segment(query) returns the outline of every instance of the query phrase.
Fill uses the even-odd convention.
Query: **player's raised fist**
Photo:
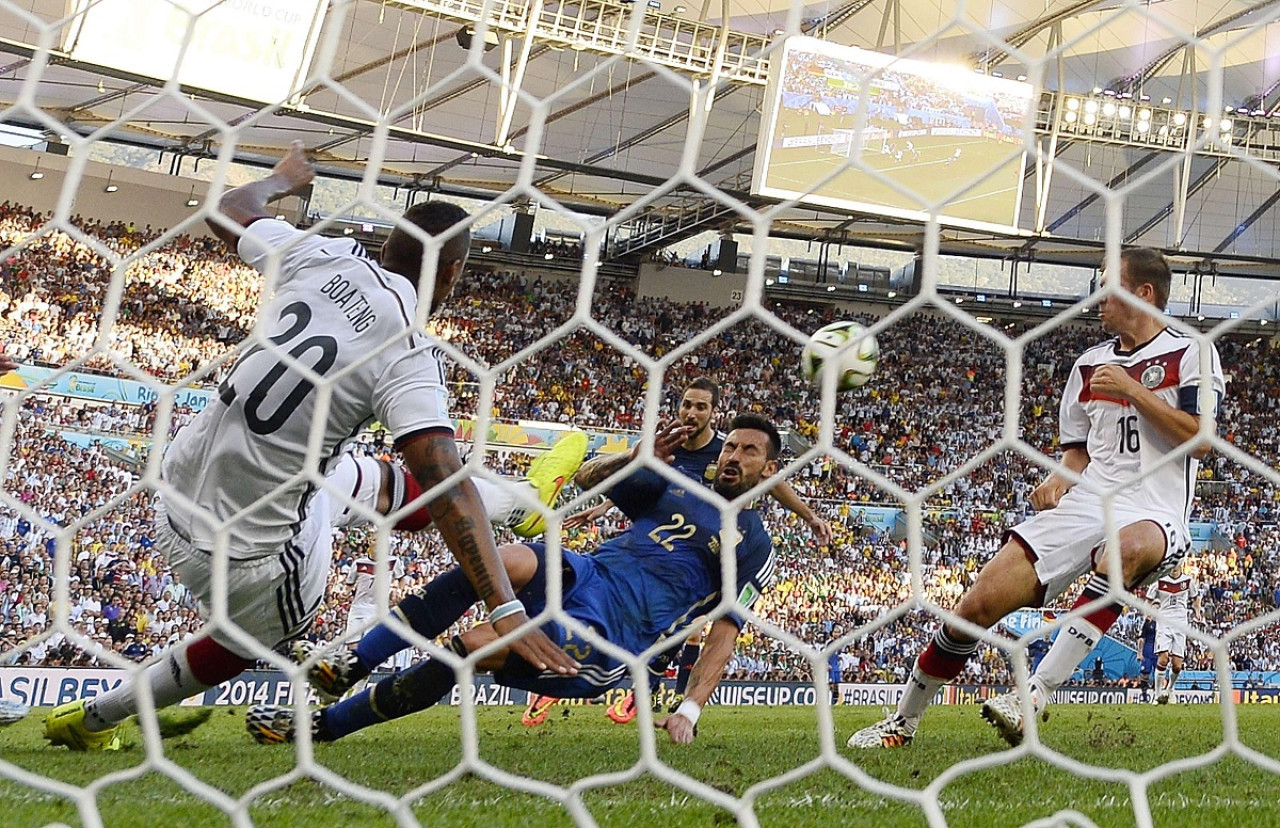
[[[307,158],[301,141],[296,140],[291,143],[287,152],[275,166],[272,174],[280,179],[288,189],[286,194],[295,194],[312,182],[315,176],[315,168],[311,161]]]

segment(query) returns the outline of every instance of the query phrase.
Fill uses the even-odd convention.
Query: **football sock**
[[[206,634],[168,650],[163,657],[144,671],[141,679],[149,684],[156,710],[165,708],[233,678],[254,664],[254,660],[239,656],[216,642]],[[111,728],[138,711],[137,693],[133,681],[125,680],[113,689],[89,700],[86,705],[85,727],[95,732]]]
[[[916,660],[898,708],[899,714],[910,719],[916,719],[922,716],[940,687],[959,675],[965,664],[977,649],[978,641],[965,641],[953,636],[944,625]]]
[[[520,487],[531,488],[530,484],[522,480],[506,479],[495,481],[473,476],[472,481],[476,487],[483,505],[491,523],[506,526],[519,506],[514,491]],[[414,477],[404,467],[396,466],[392,474],[391,511],[396,511],[421,496],[422,490]],[[425,500],[409,513],[401,517],[395,525],[396,530],[417,531],[431,525],[432,519]]]
[[[476,487],[490,521],[493,525],[506,526],[510,524],[514,514],[518,512],[522,516],[526,513],[519,504],[514,493],[517,488],[527,489],[534,499],[537,499],[537,490],[529,483],[523,480],[505,478],[495,481],[473,476],[472,481]]]
[[[1095,610],[1084,617],[1070,621],[1056,639],[1053,645],[1042,660],[1033,677],[1044,695],[1042,701],[1046,699],[1071,677],[1077,667],[1099,643],[1105,633],[1119,616],[1124,607],[1117,603]],[[1106,576],[1095,573],[1085,586],[1073,609],[1095,601],[1106,594],[1108,587]]]
[[[1166,691],[1171,693],[1174,688],[1181,671],[1170,668],[1168,680],[1166,687]]]
[[[683,696],[686,691],[692,670],[701,652],[701,644],[692,644],[686,643],[680,652],[678,669],[675,690],[676,694]]]
[[[479,600],[477,593],[461,568],[454,568],[434,579],[423,588],[403,599],[391,612],[429,641],[443,633]],[[384,622],[376,626],[363,636],[356,647],[355,652],[360,665],[366,675],[387,659],[412,645]]]
[[[318,740],[329,742],[377,723],[402,717],[427,708],[437,703],[455,684],[454,670],[443,662],[430,658],[375,684],[357,695],[324,709],[321,714]]]
[[[1155,695],[1158,696],[1163,692],[1165,679],[1165,670],[1157,668],[1154,675],[1154,681],[1153,690]]]

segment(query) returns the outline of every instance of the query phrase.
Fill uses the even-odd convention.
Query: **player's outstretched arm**
[[[315,168],[305,155],[301,141],[294,141],[269,175],[263,179],[231,189],[223,194],[219,201],[218,212],[234,224],[246,227],[255,220],[273,215],[265,208],[269,202],[300,191],[314,179]],[[211,216],[206,221],[214,235],[235,249],[239,238],[238,234]]]
[[[481,598],[490,610],[517,601],[509,578],[498,553],[492,529],[477,490],[470,480],[465,478],[428,503],[427,507],[441,536]],[[407,467],[425,492],[459,471],[462,466],[452,434],[441,429],[426,433],[406,443],[402,448]],[[534,628],[510,643],[511,650],[539,670],[551,669],[565,675],[576,675],[578,664],[556,645],[540,629]],[[527,614],[521,609],[505,614],[492,625],[499,636],[510,632],[528,622]]]
[[[691,744],[696,734],[696,724],[701,711],[722,679],[725,669],[733,653],[739,630],[738,626],[729,618],[720,618],[713,623],[704,641],[703,648],[691,673],[685,698],[675,713],[656,722],[654,727],[667,730],[671,741],[680,744]]]
[[[611,500],[607,499],[602,503],[569,516],[565,519],[563,525],[565,529],[579,528],[592,525],[601,519],[614,505]]]
[[[574,482],[581,489],[591,489],[618,471],[640,455],[641,443],[637,443],[629,451],[594,458],[581,466],[575,475]],[[691,429],[675,420],[659,424],[654,447],[655,456],[668,464],[674,457],[673,452],[688,439]]]
[[[819,546],[826,547],[831,545],[833,538],[832,530],[828,522],[819,517],[812,509],[785,480],[781,480],[769,491],[772,495],[784,508],[800,517],[810,528]]]

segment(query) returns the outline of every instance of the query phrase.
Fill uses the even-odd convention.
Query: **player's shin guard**
[[[479,600],[475,589],[460,568],[455,568],[437,577],[424,587],[401,601],[391,612],[425,638],[431,640],[443,633]],[[387,659],[412,645],[383,622],[369,631],[356,646],[355,653],[366,675]]]
[[[966,641],[952,635],[945,626],[938,631],[933,640],[918,657],[914,665],[902,698],[898,706],[898,713],[910,719],[916,719],[923,715],[939,688],[956,677],[977,648],[978,641]]]
[[[1118,602],[1095,610],[1084,617],[1069,622],[1056,639],[1053,645],[1042,660],[1033,677],[1033,687],[1041,693],[1041,706],[1064,683],[1069,679],[1077,667],[1097,645],[1122,612],[1123,608]],[[1095,601],[1107,593],[1108,585],[1106,576],[1095,573],[1083,590],[1073,609]]]
[[[451,689],[456,680],[453,668],[437,659],[428,659],[378,683],[359,694],[323,710],[317,739],[323,741],[337,739],[380,722],[396,719],[433,706]]]

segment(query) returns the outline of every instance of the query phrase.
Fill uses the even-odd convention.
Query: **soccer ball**
[[[821,371],[824,364],[835,355],[836,351],[847,342],[853,341],[838,357],[836,387],[837,391],[848,391],[864,385],[876,370],[879,356],[879,348],[876,340],[859,322],[843,321],[829,324],[821,328],[813,334],[803,348],[801,356],[801,369],[805,378],[815,385],[821,386],[822,380]]]

